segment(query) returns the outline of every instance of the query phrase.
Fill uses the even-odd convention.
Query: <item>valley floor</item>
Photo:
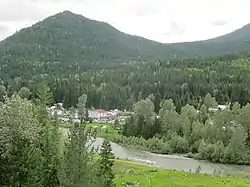
[[[118,187],[122,187],[126,186],[126,182],[139,183],[141,187],[145,187],[149,186],[148,183],[148,179],[149,179],[152,187],[250,187],[250,180],[248,179],[231,177],[227,177],[208,175],[192,173],[188,173],[157,168],[141,165],[126,161],[117,160],[115,166],[115,177],[116,175],[115,182]]]
[[[150,181],[150,187],[250,187],[250,179],[246,178],[233,176],[218,176],[214,175],[202,174],[187,172],[177,171],[171,170],[155,167],[139,164],[129,161],[125,160],[117,159],[115,163],[114,169],[115,177],[115,183],[117,187],[126,187],[126,183],[135,183],[140,184],[140,187],[148,187],[148,178]],[[111,128],[108,133],[111,133]]]

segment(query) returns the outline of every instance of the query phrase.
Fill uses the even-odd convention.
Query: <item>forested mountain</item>
[[[48,18],[28,28],[23,29],[0,43],[0,64],[29,60],[41,62],[56,62],[89,64],[91,60],[95,62],[100,61],[103,63],[113,61],[119,59],[125,60],[132,59],[136,60],[165,59],[171,57],[183,57],[197,55],[214,55],[232,52],[247,51],[250,47],[249,38],[250,40],[250,26],[248,25],[230,34],[210,40],[188,43],[168,44],[164,44],[149,40],[141,37],[128,35],[119,31],[109,24],[88,19],[80,15],[74,14],[68,11],[65,11]]]
[[[219,55],[228,53],[243,52],[248,52],[250,49],[250,23],[242,28],[239,29],[235,31],[225,35],[211,39],[203,41],[193,42],[182,43],[176,44],[188,54],[205,55]]]
[[[37,98],[36,94],[39,83],[45,79],[53,92],[55,102],[62,102],[66,108],[76,105],[77,98],[84,93],[88,95],[87,107],[99,107],[107,109],[131,109],[133,104],[153,93],[158,99],[158,106],[162,99],[172,98],[179,113],[181,107],[187,104],[191,104],[196,107],[199,100],[208,93],[212,94],[220,104],[237,101],[242,105],[246,105],[250,100],[249,74],[250,70],[249,55],[242,53],[238,53],[213,57],[176,58],[168,56],[178,48],[183,48],[177,51],[184,56],[184,46],[189,45],[196,47],[201,43],[205,46],[219,44],[215,50],[222,46],[223,41],[231,42],[242,41],[247,38],[249,26],[225,36],[202,42],[168,45],[162,44],[144,39],[140,37],[127,35],[107,24],[87,19],[82,16],[66,11],[46,19],[29,28],[24,29],[12,36],[1,42],[0,47],[0,91],[0,99],[7,92],[9,96],[18,91],[23,87],[28,87],[31,91],[31,99]],[[195,49],[188,46],[189,54]]]
[[[48,18],[28,28],[23,29],[12,36],[1,42],[0,49],[1,58],[0,61],[19,61],[23,59],[28,59],[40,61],[52,61],[75,62],[81,62],[85,60],[92,61],[104,61],[123,58],[123,59],[144,57],[148,59],[150,57],[166,57],[176,52],[182,54],[182,53],[172,47],[168,47],[163,44],[148,40],[140,37],[128,35],[123,33],[106,23],[94,21],[79,15],[74,14],[68,11],[66,11]]]
[[[18,91],[23,87],[28,87],[32,94],[30,98],[36,98],[36,91],[39,87],[40,82],[44,80],[48,83],[53,93],[55,102],[63,102],[64,107],[68,108],[76,105],[78,97],[84,93],[88,96],[87,106],[90,107],[109,109],[131,109],[134,103],[146,97],[150,94],[154,94],[157,99],[156,108],[158,108],[162,99],[173,99],[178,112],[180,112],[181,107],[190,104],[196,107],[201,99],[209,92],[215,97],[219,104],[223,104],[227,102],[238,102],[243,105],[250,101],[250,58],[246,56],[232,55],[213,58],[194,58],[179,60],[175,59],[162,61],[158,61],[154,63],[146,62],[135,62],[112,67],[101,64],[94,64],[90,66],[83,65],[52,62],[34,63],[31,61],[20,62],[15,64],[2,66],[0,70],[0,85],[4,86],[0,92],[0,97],[6,90],[9,96]]]

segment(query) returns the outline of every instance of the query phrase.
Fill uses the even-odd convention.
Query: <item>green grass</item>
[[[92,127],[96,126],[99,127],[106,126],[107,128],[111,128],[112,124],[108,123],[103,123],[105,124],[101,123],[91,122],[93,123],[87,123],[87,127]]]
[[[86,123],[86,126],[89,127],[95,127],[93,126],[102,127],[104,125],[108,127],[106,128],[111,128],[111,125],[113,124],[105,123],[105,124],[93,122],[94,123]],[[63,123],[59,124],[59,127],[66,128],[74,127],[73,126],[73,124],[67,123]]]
[[[123,183],[127,181],[134,182],[139,182],[142,187],[148,187],[148,181],[145,177],[145,173],[151,182],[151,187],[250,187],[250,180],[242,178],[228,177],[217,176],[198,174],[192,173],[188,173],[157,168],[141,165],[136,164],[128,161],[116,160],[116,163],[114,167],[115,175],[115,182],[117,185],[117,187],[122,187],[126,186]]]

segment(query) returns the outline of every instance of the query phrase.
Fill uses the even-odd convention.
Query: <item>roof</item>
[[[229,108],[229,106],[228,105],[218,105],[218,109],[219,107],[222,111],[223,110],[227,108]]]

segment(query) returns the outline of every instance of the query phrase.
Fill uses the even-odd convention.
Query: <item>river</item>
[[[143,151],[141,151],[137,149],[128,148],[124,146],[119,145],[115,143],[111,142],[112,148],[114,153],[116,157],[123,159],[130,159],[135,161],[136,162],[140,162],[140,160],[150,161],[155,163],[157,167],[168,169],[175,170],[190,172],[195,172],[198,167],[202,168],[201,169],[200,172],[202,173],[213,174],[215,170],[216,171],[220,171],[222,175],[223,174],[237,174],[246,175],[250,176],[250,166],[231,165],[211,163],[206,161],[202,161],[184,157],[175,155],[168,155],[154,154],[149,152]],[[103,138],[97,138],[93,145],[95,148],[100,147],[103,141]]]

